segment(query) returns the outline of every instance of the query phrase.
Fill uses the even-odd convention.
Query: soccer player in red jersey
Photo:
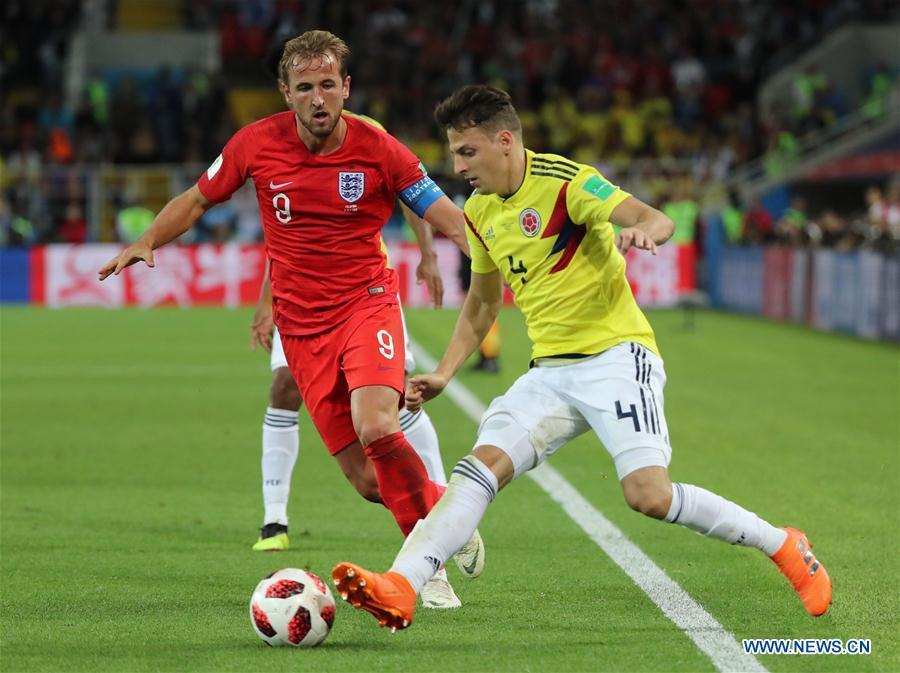
[[[153,267],[153,250],[184,234],[211,206],[226,200],[250,177],[256,186],[270,267],[274,314],[289,364],[319,434],[351,483],[366,497],[372,469],[378,485],[378,497],[391,512],[405,536],[426,514],[444,491],[428,479],[425,467],[400,430],[398,411],[404,386],[404,347],[396,273],[388,268],[380,246],[382,226],[392,213],[396,198],[468,252],[463,213],[428,176],[419,160],[392,136],[357,118],[341,115],[351,87],[346,65],[350,50],[341,39],[325,31],[309,31],[286,43],[279,66],[281,90],[291,110],[264,118],[239,130],[195,185],[165,205],[143,237],[111,260],[98,272],[101,280],[141,260]]]

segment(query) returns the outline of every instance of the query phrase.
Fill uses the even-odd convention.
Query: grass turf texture
[[[323,448],[306,415],[302,416],[301,452],[293,482],[290,552],[273,555],[250,552],[260,520],[259,441],[269,378],[266,358],[246,352],[248,312],[220,310],[68,311],[3,308],[0,362],[2,445],[2,612],[2,671],[474,671],[656,671],[713,670],[711,663],[535,485],[524,478],[497,499],[480,527],[488,546],[488,567],[482,579],[470,583],[448,570],[465,607],[451,612],[419,611],[412,630],[392,636],[340,601],[334,632],[323,647],[310,651],[268,648],[252,633],[246,603],[256,582],[277,567],[308,567],[326,578],[335,561],[350,560],[378,569],[387,567],[402,540],[387,511],[359,499]],[[899,670],[898,575],[900,516],[898,349],[736,316],[700,314],[694,331],[685,330],[679,312],[650,313],[667,366],[666,410],[673,446],[672,478],[705,486],[779,523],[805,527],[835,583],[835,603],[826,617],[813,621],[769,562],[752,550],[733,548],[633,514],[623,503],[611,461],[594,436],[581,437],[551,459],[553,465],[737,637],[872,638],[872,656],[760,656],[770,671]],[[467,372],[460,377],[487,403],[523,372],[530,355],[520,315],[507,310],[503,322],[503,370],[499,376]],[[429,403],[448,467],[471,448],[476,426],[446,398]],[[408,311],[411,332],[433,355],[440,355],[455,321],[455,312]]]

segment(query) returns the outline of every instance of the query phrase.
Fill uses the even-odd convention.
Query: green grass
[[[270,373],[264,357],[246,352],[248,312],[217,310],[100,311],[4,308],[0,313],[0,488],[0,605],[0,668],[4,671],[669,671],[714,670],[710,662],[534,483],[523,478],[498,498],[480,527],[489,546],[487,574],[474,583],[449,570],[465,608],[445,614],[421,610],[411,631],[392,636],[340,603],[334,632],[324,646],[312,651],[266,648],[250,629],[246,603],[255,582],[278,566],[309,567],[326,577],[335,561],[350,559],[378,568],[388,566],[402,540],[385,509],[363,502],[345,481],[304,414],[291,509],[291,551],[274,556],[249,552],[260,520],[259,441]],[[769,562],[755,551],[730,547],[633,514],[622,501],[611,460],[594,437],[580,438],[554,456],[551,463],[736,637],[872,638],[872,656],[768,656],[760,659],[771,671],[900,670],[900,585],[900,441],[897,349],[741,317],[702,313],[693,332],[684,328],[680,313],[651,313],[667,366],[666,410],[673,446],[672,478],[713,489],[774,521],[805,527],[835,582],[835,603],[827,616],[811,620]],[[497,376],[466,372],[460,378],[486,402],[503,391],[526,367],[529,349],[518,313],[503,313],[503,371]],[[429,405],[448,466],[471,448],[476,426],[447,399],[439,398]],[[411,333],[436,356],[441,353],[456,317],[453,312],[409,311]]]

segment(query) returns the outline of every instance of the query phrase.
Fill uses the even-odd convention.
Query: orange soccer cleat
[[[771,557],[783,575],[788,579],[799,596],[806,610],[813,616],[821,616],[828,610],[832,599],[832,584],[826,569],[815,557],[812,552],[812,546],[803,532],[794,528],[783,528],[787,534],[787,538],[779,550]]]
[[[343,562],[335,566],[332,572],[334,584],[342,598],[356,608],[364,610],[375,616],[380,626],[390,628],[392,632],[408,627],[412,622],[415,609],[416,594],[406,579],[398,573],[392,572],[381,574],[373,573],[351,563]]]

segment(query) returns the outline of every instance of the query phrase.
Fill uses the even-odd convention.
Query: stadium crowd
[[[833,208],[824,208],[813,216],[805,198],[799,196],[792,198],[790,206],[778,219],[774,218],[759,200],[754,200],[745,208],[740,208],[740,198],[733,192],[721,214],[724,229],[730,244],[753,245],[777,243],[800,247],[828,247],[843,251],[864,248],[886,251],[896,251],[900,245],[900,179],[894,179],[884,190],[878,186],[870,186],[865,192],[865,203],[846,215]]]
[[[46,180],[52,167],[108,164],[203,163],[213,159],[238,124],[229,112],[229,86],[273,86],[263,67],[268,51],[281,40],[314,25],[339,32],[354,48],[352,109],[378,118],[438,173],[446,163],[445,143],[430,118],[434,103],[461,82],[483,81],[509,89],[521,115],[528,145],[536,150],[558,152],[622,179],[643,165],[642,197],[659,205],[675,198],[672,192],[726,179],[735,166],[766,154],[784,163],[804,134],[830,124],[862,105],[879,115],[896,74],[884,67],[866,75],[872,82],[865,100],[851,100],[814,67],[797,77],[795,103],[777,114],[759,115],[753,97],[762,78],[829,31],[851,19],[883,20],[893,11],[888,0],[799,0],[793,3],[704,0],[674,4],[663,0],[583,2],[545,0],[430,3],[336,0],[326,3],[300,3],[287,0],[195,1],[182,3],[181,30],[215,30],[220,37],[221,72],[161,68],[151,76],[93,72],[76,100],[66,98],[64,65],[75,25],[88,30],[116,30],[116,4],[110,0],[11,1],[4,4],[0,118],[0,169],[20,180],[4,179],[0,223],[6,242],[85,239],[84,179],[68,172],[50,180],[58,199],[36,199],[21,177]],[[122,208],[131,205],[125,193],[116,196]],[[627,12],[628,22],[615,21]]]

